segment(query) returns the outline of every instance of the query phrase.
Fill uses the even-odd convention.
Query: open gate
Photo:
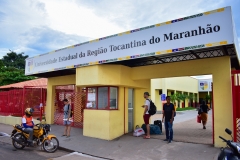
[[[74,127],[83,128],[83,115],[84,107],[86,103],[86,92],[85,90],[79,91],[75,91],[75,87],[74,85],[70,85],[73,87],[65,86],[57,86],[55,90],[56,91],[55,100],[55,107],[54,120],[54,124],[63,125],[63,109],[64,105],[63,101],[65,98],[69,100],[70,103],[73,111],[73,121],[72,126]]]
[[[239,78],[240,74],[240,70],[235,70],[237,71],[232,71],[232,91],[233,107],[233,123],[234,137],[234,141],[239,142],[240,142],[240,80]]]

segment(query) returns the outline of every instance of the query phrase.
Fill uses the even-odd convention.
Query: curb
[[[84,155],[91,156],[97,158],[99,158],[109,160],[114,160],[112,159],[98,156],[85,153],[77,151],[76,151],[66,148],[59,146],[59,149],[67,152],[76,152],[80,153]]]

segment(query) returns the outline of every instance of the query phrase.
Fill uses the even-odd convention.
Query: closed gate
[[[240,70],[236,71],[232,71],[232,89],[233,105],[233,123],[234,137],[234,141],[240,142],[240,80],[239,78],[240,74]]]
[[[54,120],[54,124],[63,125],[63,109],[64,105],[63,101],[65,98],[68,99],[73,111],[73,121],[72,126],[74,127],[83,128],[83,115],[84,107],[86,103],[86,94],[85,90],[79,91],[81,92],[76,92],[74,88],[72,89],[62,89],[56,88],[55,107]]]

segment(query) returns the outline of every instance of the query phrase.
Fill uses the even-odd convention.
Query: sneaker
[[[172,141],[173,140],[169,140],[168,143],[171,143]]]
[[[166,141],[170,141],[167,139],[163,140]]]
[[[28,142],[28,146],[33,147],[34,146],[32,141],[26,141]]]

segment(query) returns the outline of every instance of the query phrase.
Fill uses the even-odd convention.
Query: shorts
[[[65,121],[64,119],[63,124],[64,125],[71,125],[72,122],[70,121]]]
[[[146,114],[143,116],[144,122],[146,125],[149,124],[149,120],[151,115],[147,114]]]

